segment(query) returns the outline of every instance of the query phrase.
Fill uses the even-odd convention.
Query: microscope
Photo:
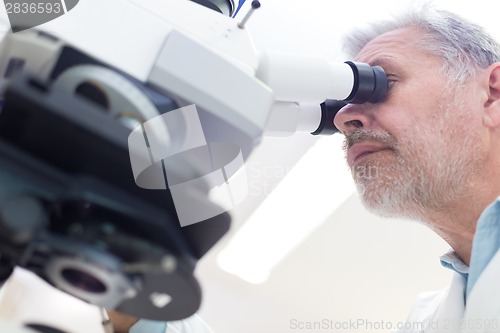
[[[230,228],[230,207],[245,199],[230,182],[264,135],[289,135],[301,130],[315,135],[336,133],[333,117],[347,103],[375,103],[383,100],[387,87],[387,79],[382,68],[354,62],[336,63],[323,58],[255,50],[245,23],[261,3],[253,0],[251,9],[240,22],[233,17],[244,1],[189,0],[81,0],[76,6],[60,17],[36,27],[10,26],[5,22],[0,44],[0,81],[1,97],[0,132],[0,281],[5,282],[3,298],[8,297],[8,286],[16,274],[54,290],[61,299],[72,299],[86,311],[98,315],[102,309],[111,309],[141,318],[163,321],[181,320],[195,314],[201,303],[201,289],[193,273],[197,263]],[[8,332],[47,332],[50,328],[69,333],[80,332],[69,323],[59,323],[41,312],[35,319],[11,315]],[[223,194],[221,201],[213,197],[214,188]]]

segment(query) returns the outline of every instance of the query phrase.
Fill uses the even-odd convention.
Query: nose
[[[334,118],[334,125],[343,133],[348,132],[355,128],[368,128],[372,126],[373,120],[373,115],[371,111],[366,107],[366,104],[361,105],[355,104],[348,104],[338,112]]]

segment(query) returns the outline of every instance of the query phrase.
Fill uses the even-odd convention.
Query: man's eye
[[[393,86],[397,81],[397,77],[395,75],[391,74],[387,74],[388,85],[388,89],[391,89]]]

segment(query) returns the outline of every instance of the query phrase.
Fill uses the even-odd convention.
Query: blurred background
[[[341,135],[318,139],[303,133],[286,138],[266,138],[246,164],[249,186],[249,197],[232,214],[234,221],[230,233],[199,263],[196,274],[202,284],[204,298],[200,314],[216,333],[352,332],[388,332],[399,322],[404,321],[417,294],[447,287],[452,274],[440,265],[438,257],[449,249],[448,245],[425,227],[410,221],[380,219],[365,211],[359,201],[343,158]],[[257,49],[318,55],[339,61],[347,60],[341,49],[341,36],[353,28],[390,15],[405,8],[410,1],[393,1],[269,0],[261,0],[262,6],[248,22],[247,27],[253,36]],[[434,0],[435,6],[453,11],[485,27],[489,32],[498,36],[499,27],[490,3],[483,0],[471,2]],[[347,327],[350,322],[364,322],[373,326]],[[242,19],[250,4],[248,0],[237,16]],[[322,327],[306,328],[315,322],[328,323]]]

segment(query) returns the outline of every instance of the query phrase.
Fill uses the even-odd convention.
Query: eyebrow
[[[385,69],[385,67],[392,67],[394,62],[389,58],[387,57],[379,57],[381,58],[376,58],[368,63],[371,66],[379,66]]]

